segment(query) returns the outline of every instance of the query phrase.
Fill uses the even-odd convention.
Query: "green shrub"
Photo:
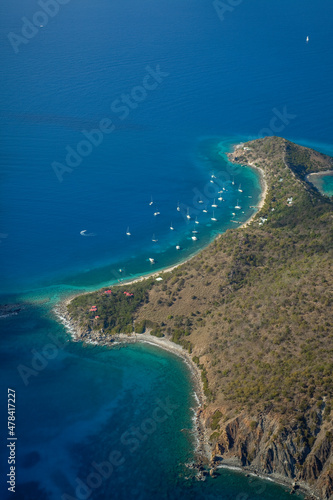
[[[213,415],[211,421],[210,426],[212,430],[215,430],[220,428],[220,426],[218,424],[222,416],[222,413],[218,410],[216,410]]]

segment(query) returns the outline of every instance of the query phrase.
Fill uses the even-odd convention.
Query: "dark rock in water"
[[[210,468],[209,474],[212,478],[216,478],[217,476],[216,471],[213,467],[211,470]]]
[[[205,481],[206,480],[206,476],[201,470],[197,475],[197,480]]]
[[[22,304],[16,303],[18,304],[8,304],[0,305],[0,318],[5,318],[10,316],[19,314],[19,313],[23,308]]]

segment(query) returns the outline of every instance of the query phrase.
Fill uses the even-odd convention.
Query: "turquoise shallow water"
[[[323,175],[312,177],[311,176],[311,181],[314,186],[323,194],[327,196],[332,197],[333,195],[333,174],[321,174]]]
[[[187,367],[171,355],[144,345],[115,351],[66,343],[43,368],[30,376],[26,387],[20,374],[23,365],[31,369],[45,345],[68,337],[65,331],[50,315],[51,307],[63,296],[152,271],[147,257],[155,257],[154,271],[184,260],[211,241],[218,232],[237,225],[230,221],[238,198],[243,210],[236,217],[240,222],[251,216],[261,190],[257,174],[248,169],[231,170],[220,151],[239,141],[275,133],[331,154],[333,73],[331,24],[333,5],[329,0],[319,0],[314,10],[311,0],[254,0],[233,6],[224,16],[204,0],[190,2],[137,0],[92,3],[87,0],[62,4],[57,14],[49,18],[15,53],[6,35],[10,32],[21,34],[23,16],[30,20],[41,7],[31,0],[15,0],[1,9],[2,61],[6,77],[0,82],[1,138],[1,190],[0,263],[2,302],[25,301],[26,309],[17,316],[1,320],[1,394],[5,394],[9,385],[17,391],[17,500],[55,500],[67,494],[73,497],[77,478],[84,480],[96,464],[121,444],[125,461],[88,497],[96,499],[215,498],[243,500],[283,499],[290,496],[281,488],[268,482],[254,482],[234,472],[223,472],[217,480],[193,481],[184,465],[193,455],[194,444],[190,433],[179,432],[190,424],[195,401]],[[116,128],[59,182],[52,167],[53,162],[65,162],[66,147],[75,148],[105,117],[112,120]],[[158,399],[169,398],[179,407],[132,453],[119,440],[123,433],[152,417]],[[123,119],[114,101],[141,85],[149,68],[155,70],[159,66],[165,76]],[[211,224],[212,206],[207,214],[197,211],[198,192],[206,196],[208,205],[213,205],[212,174],[225,182],[224,200],[216,210],[218,222]],[[198,240],[193,243],[191,236],[196,215],[199,222]],[[8,468],[3,445],[0,450],[1,470]],[[1,426],[5,428],[5,398],[1,398]],[[187,207],[194,212],[190,223],[186,218]],[[1,482],[1,498],[6,497],[5,484]],[[182,205],[181,215],[176,210],[178,200]],[[128,225],[132,234],[129,240],[125,233]],[[82,229],[94,236],[80,236]],[[162,215],[153,217],[155,206]],[[155,205],[148,206],[152,195]],[[236,191],[241,183],[243,194]]]
[[[50,304],[29,304],[20,314],[20,321],[15,317],[2,320],[1,357],[2,370],[6,377],[1,379],[1,393],[6,393],[8,385],[16,390],[17,482],[17,498],[40,500],[83,498],[104,499],[108,498],[129,499],[181,498],[242,499],[288,499],[289,495],[284,489],[267,481],[251,479],[231,471],[222,470],[217,480],[197,481],[192,471],[184,465],[193,460],[196,440],[191,431],[196,402],[190,375],[187,366],[173,355],[153,346],[139,345],[110,349],[70,342],[62,326],[55,322],[49,313]],[[1,449],[2,470],[6,469],[6,453]],[[7,498],[4,482],[1,482],[1,498]],[[6,426],[5,411],[1,411],[1,426]],[[97,471],[103,479],[91,475]],[[82,484],[91,485],[90,492]],[[114,468],[106,465],[111,460]]]
[[[99,268],[107,280],[113,279],[120,266],[140,256],[140,269],[129,266],[128,272],[148,270],[148,256],[175,244],[177,238],[170,239],[169,226],[178,222],[183,236],[185,220],[177,220],[176,204],[192,205],[193,189],[202,189],[211,173],[211,166],[199,159],[198,148],[202,138],[255,138],[262,134],[279,134],[291,138],[330,144],[332,125],[332,42],[330,22],[333,4],[324,0],[316,10],[310,1],[273,1],[268,4],[261,0],[242,2],[221,20],[212,4],[199,0],[187,5],[173,1],[129,0],[128,6],[119,0],[111,2],[104,0],[97,7],[87,0],[69,2],[15,54],[7,36],[11,32],[19,34],[22,30],[22,17],[32,19],[36,10],[35,1],[14,0],[1,16],[3,66],[7,77],[1,81],[0,104],[2,130],[0,264],[2,292],[16,291],[53,283],[92,284],[91,272]],[[83,157],[81,163],[63,176],[63,182],[59,182],[52,167],[53,162],[64,163],[68,149],[76,150],[81,141],[106,118],[112,120],[115,130]],[[148,72],[160,68],[163,74],[156,88],[148,92],[144,99],[131,105],[125,118],[119,110],[119,100],[141,85]],[[152,196],[161,217],[154,218],[148,204]],[[128,226],[133,236],[129,241],[125,234]],[[188,241],[183,253],[191,253],[191,247]],[[80,236],[82,229],[95,236]],[[160,249],[151,241],[154,233]],[[311,35],[309,44],[305,43],[306,34]],[[159,253],[159,265],[165,265]],[[170,253],[165,263],[173,261]]]

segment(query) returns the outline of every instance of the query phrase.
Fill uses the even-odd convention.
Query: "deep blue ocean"
[[[287,491],[269,482],[250,479],[231,471],[223,471],[217,480],[195,481],[185,464],[193,459],[196,438],[180,429],[190,428],[196,403],[188,369],[179,359],[156,348],[141,345],[112,350],[69,342],[69,335],[50,312],[58,300],[71,293],[127,279],[176,264],[203,248],[219,233],[251,217],[260,196],[260,179],[252,169],[230,166],[224,154],[236,143],[266,135],[280,135],[333,156],[333,48],[332,33],[333,3],[329,0],[299,0],[181,1],[119,0],[43,2],[15,0],[1,7],[0,42],[2,58],[0,91],[1,129],[1,209],[0,230],[1,302],[24,302],[25,308],[19,315],[1,319],[1,429],[6,429],[7,387],[17,390],[17,499],[52,500],[190,498],[244,500],[288,498]],[[101,485],[87,492],[74,490],[113,451],[118,452],[118,464]],[[59,343],[53,357],[25,380],[22,366],[32,369],[45,345]],[[148,429],[147,423],[166,400],[174,407],[167,419]],[[7,449],[3,439],[1,446],[1,498],[6,498]],[[128,434],[144,425],[145,432],[128,443]]]

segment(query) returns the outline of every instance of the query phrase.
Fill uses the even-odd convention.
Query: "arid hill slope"
[[[99,292],[78,297],[69,304],[69,313],[82,329],[97,329],[107,336],[119,331],[126,332],[147,330],[158,336],[164,335],[187,348],[201,369],[207,400],[202,416],[211,434],[210,439],[216,458],[235,459],[242,465],[252,465],[259,471],[296,480],[313,487],[321,499],[333,499],[333,413],[332,244],[333,202],[321,195],[305,180],[308,173],[333,169],[333,159],[275,136],[246,143],[229,155],[229,160],[244,165],[257,166],[264,171],[268,189],[264,206],[248,226],[228,231],[194,258],[163,277],[163,281],[157,282],[152,278],[132,285],[133,301],[125,300],[120,287],[114,287],[112,297]],[[98,305],[99,319],[95,320],[88,307],[92,303]]]

